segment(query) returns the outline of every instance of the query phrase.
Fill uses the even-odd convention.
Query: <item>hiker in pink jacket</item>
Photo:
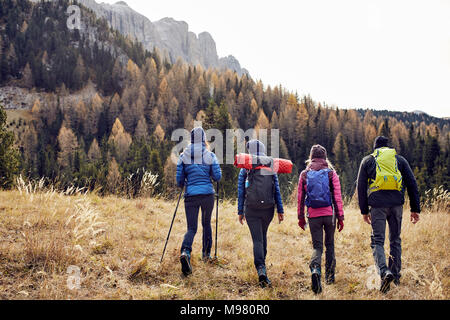
[[[321,259],[323,250],[324,234],[325,230],[326,262],[326,274],[325,278],[327,284],[333,284],[335,280],[335,268],[336,264],[334,248],[334,235],[337,221],[339,232],[343,231],[344,225],[344,214],[339,177],[327,157],[326,149],[320,145],[314,145],[311,150],[309,159],[307,162],[307,168],[300,174],[298,189],[298,213],[299,225],[304,231],[307,224],[305,217],[305,205],[307,208],[307,215],[314,249],[310,264],[310,268],[312,273],[312,291],[317,294],[322,291],[321,280]]]

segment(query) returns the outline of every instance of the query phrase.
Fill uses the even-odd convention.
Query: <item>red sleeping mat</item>
[[[275,173],[280,174],[288,174],[292,173],[293,164],[290,160],[275,158],[264,156],[258,156],[247,154],[239,154],[235,156],[235,161],[234,165],[239,168],[244,169],[250,170],[257,166],[266,166],[271,168]]]

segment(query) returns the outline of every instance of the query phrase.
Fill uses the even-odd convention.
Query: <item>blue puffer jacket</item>
[[[188,146],[180,156],[177,166],[176,180],[179,187],[184,187],[186,184],[185,197],[200,195],[209,195],[215,193],[211,178],[215,181],[220,181],[222,174],[218,161],[215,154],[207,150],[205,143],[196,143]]]
[[[244,215],[245,193],[245,182],[247,178],[247,169],[241,169],[238,179],[238,215]],[[265,156],[265,146],[260,141],[256,140],[252,140],[247,144],[247,148],[251,154],[259,156]],[[275,188],[274,193],[274,197],[276,204],[277,208],[277,212],[280,214],[284,213],[281,194],[279,185],[278,176],[275,174],[273,175]]]

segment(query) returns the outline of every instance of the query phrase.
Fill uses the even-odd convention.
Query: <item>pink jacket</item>
[[[313,218],[325,216],[333,216],[333,206],[336,213],[336,217],[340,220],[344,220],[343,201],[342,203],[341,187],[339,177],[335,171],[330,171],[332,186],[331,184],[332,194],[332,199],[333,205],[328,207],[320,208],[308,208],[307,213],[308,218]],[[299,220],[305,218],[304,210],[305,206],[306,192],[307,188],[306,181],[306,175],[307,171],[312,170],[317,171],[328,168],[327,160],[321,159],[313,159],[311,163],[306,170],[303,171],[300,175],[298,187],[298,216]]]

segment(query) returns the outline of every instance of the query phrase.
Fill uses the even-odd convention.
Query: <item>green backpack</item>
[[[371,155],[375,158],[376,168],[376,176],[375,180],[369,178],[369,195],[374,192],[382,190],[393,190],[402,191],[402,176],[398,168],[398,162],[396,156],[397,154],[395,149],[387,148],[385,147],[374,150],[376,151]]]

